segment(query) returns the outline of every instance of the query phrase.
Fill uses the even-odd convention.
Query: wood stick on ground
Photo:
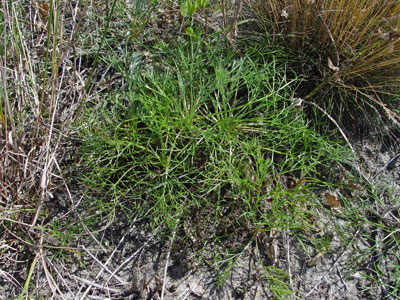
[[[173,243],[175,238],[176,232],[176,227],[171,238],[170,243],[170,244],[167,255],[166,260],[164,271],[163,283],[161,293],[161,300],[165,299],[164,298],[165,289],[167,278],[167,272],[169,261],[171,251]],[[178,225],[179,221],[179,219],[177,223]]]
[[[313,287],[305,296],[306,297],[303,297],[307,299],[311,294],[320,284],[323,281],[327,274],[329,274],[336,265],[336,264],[342,256],[354,239],[358,234],[360,230],[359,228],[353,235],[351,239],[346,245],[339,255],[338,256],[334,261],[329,269],[322,275],[320,279]]]

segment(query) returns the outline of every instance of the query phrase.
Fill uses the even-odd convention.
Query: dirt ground
[[[273,261],[268,255],[267,250],[260,242],[256,248],[253,242],[241,255],[223,284],[218,285],[218,267],[203,259],[201,263],[196,263],[195,257],[200,254],[189,243],[183,244],[172,239],[162,239],[155,236],[157,232],[149,228],[149,222],[145,219],[128,222],[122,214],[118,215],[114,223],[105,229],[99,242],[92,234],[76,239],[76,244],[70,246],[80,250],[65,260],[53,259],[44,251],[40,262],[52,271],[39,267],[32,277],[37,288],[33,293],[34,297],[29,299],[212,299],[280,299],[284,298],[297,299],[393,299],[383,284],[379,284],[379,280],[389,283],[391,259],[397,259],[388,255],[381,255],[381,265],[388,266],[387,279],[384,275],[377,279],[367,272],[369,259],[373,264],[374,257],[363,261],[364,265],[359,264],[358,254],[370,247],[372,241],[365,238],[369,235],[374,238],[377,244],[382,236],[376,229],[366,225],[362,227],[354,227],[341,217],[339,212],[333,215],[322,209],[316,218],[321,224],[321,236],[328,234],[331,238],[331,248],[325,253],[315,253],[311,247],[300,243],[295,237],[282,233],[276,236],[274,240],[275,253]],[[390,202],[391,196],[400,194],[399,153],[399,141],[394,139],[382,139],[373,136],[353,142],[360,156],[360,171],[374,186],[382,188],[382,201],[376,204],[376,213],[384,214],[385,222],[398,222],[399,203],[394,206]],[[66,195],[60,194],[54,198],[54,211],[61,217],[65,211]],[[15,291],[10,283],[4,277],[0,285],[0,299],[5,299]],[[202,257],[207,257],[207,251],[211,252],[215,245],[209,245],[202,253]],[[71,191],[73,201],[79,202],[79,192]],[[49,275],[54,272],[58,273],[51,276],[57,280],[52,280]],[[338,231],[347,237],[339,236]],[[267,267],[263,269],[261,262]]]

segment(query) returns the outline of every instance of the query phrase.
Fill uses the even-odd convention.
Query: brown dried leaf
[[[327,201],[327,205],[332,209],[338,209],[342,208],[342,206],[339,200],[336,199],[336,197],[329,193],[327,193],[326,192],[325,197]]]
[[[276,238],[279,233],[275,230],[271,230],[268,235],[266,233],[262,239],[262,245],[269,259],[274,265],[279,261],[280,255],[280,249]]]
[[[269,259],[274,265],[278,262],[280,255],[280,250],[278,244],[276,240],[273,240],[272,242],[264,244],[264,249]]]
[[[41,15],[43,19],[47,21],[49,16],[49,5],[45,2],[47,1],[37,1],[37,6]]]
[[[310,258],[307,262],[307,266],[310,267],[315,266],[324,254],[323,252],[318,252],[314,257]]]

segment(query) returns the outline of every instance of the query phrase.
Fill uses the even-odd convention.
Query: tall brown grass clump
[[[282,43],[298,57],[304,58],[300,70],[305,76],[307,83],[304,94],[308,100],[321,91],[332,89],[336,92],[341,91],[341,95],[348,94],[350,90],[352,99],[364,99],[363,103],[377,109],[398,124],[398,118],[393,111],[389,109],[380,95],[398,93],[400,78],[400,2],[396,0],[333,0],[329,1],[317,0],[249,0],[248,4],[255,13],[258,21],[267,32],[272,41]]]

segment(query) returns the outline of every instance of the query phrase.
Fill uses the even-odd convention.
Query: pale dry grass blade
[[[104,285],[99,284],[83,278],[77,277],[79,276],[72,275],[72,277],[80,281],[85,285],[90,286],[87,288],[91,289],[93,287],[109,292],[117,294],[121,293],[121,290],[116,289],[103,286]],[[80,299],[86,299],[86,294]]]
[[[115,251],[112,252],[112,253],[107,260],[108,261],[104,264],[97,259],[86,247],[82,246],[83,250],[87,253],[88,253],[90,257],[92,257],[95,262],[99,265],[101,266],[102,270],[104,270],[110,274],[112,276],[109,278],[115,278],[120,284],[124,285],[128,285],[129,283],[123,280],[118,276],[111,271],[106,265],[112,260],[113,254],[115,254]]]
[[[69,294],[71,295],[72,299],[77,300],[78,298],[73,294],[72,289],[65,280],[60,272],[54,265],[50,258],[49,258],[46,254],[44,258],[46,263],[50,265],[52,270],[57,274],[57,276],[62,283],[65,288],[67,289]],[[62,296],[63,298],[63,294],[61,294]]]
[[[301,57],[299,64],[310,64],[308,68],[301,66],[295,66],[300,72],[307,70],[304,75],[316,83],[313,89],[306,87],[305,98],[317,101],[322,91],[329,89],[331,94],[347,94],[346,98],[352,106],[360,108],[361,104],[373,107],[372,112],[384,115],[386,119],[398,125],[399,116],[395,111],[380,99],[381,95],[397,94],[400,83],[400,5],[396,0],[385,1],[385,6],[378,0],[347,1],[341,0],[328,1],[316,0],[286,0],[282,1],[272,0],[267,1],[251,0],[246,2],[253,10],[258,20],[263,26],[267,33],[275,36],[277,41]],[[357,103],[354,98],[362,98],[362,103]]]
[[[13,246],[6,250],[14,256],[15,262],[24,253],[32,253],[41,264],[31,264],[30,276],[37,278],[35,284],[40,281],[37,274],[42,274],[51,292],[58,297],[62,297],[60,281],[66,286],[62,278],[55,279],[46,255],[47,248],[42,248],[41,260],[37,257],[36,248],[41,245],[38,230],[43,229],[44,219],[47,215],[47,210],[42,210],[52,199],[54,193],[60,186],[60,180],[63,172],[59,166],[64,163],[64,154],[70,150],[70,146],[66,147],[70,137],[75,110],[84,97],[82,93],[86,78],[85,71],[77,65],[77,60],[73,59],[78,33],[85,21],[83,17],[88,5],[80,2],[54,0],[49,2],[32,0],[24,2],[16,1],[2,1],[3,27],[1,33],[3,42],[0,60],[1,97],[0,124],[0,206],[1,210],[0,221],[2,237],[12,242]],[[1,269],[10,275],[10,293],[24,294],[24,287],[13,284],[13,273],[25,268],[24,262],[18,263],[11,267],[10,262],[1,258]]]
[[[169,262],[172,247],[175,239],[176,233],[176,229],[175,229],[170,239],[170,243],[165,263],[163,278],[162,282],[161,295],[161,300],[163,300],[165,292],[167,280],[167,274]],[[176,222],[179,223],[179,221]]]

